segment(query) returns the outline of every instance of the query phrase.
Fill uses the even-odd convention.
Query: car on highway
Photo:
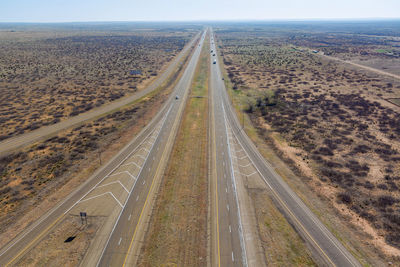
[[[213,64],[216,64],[216,60],[214,58]]]
[[[217,55],[215,54],[214,52],[213,56]]]
[[[180,98],[179,97],[177,94],[175,98],[176,100]]]

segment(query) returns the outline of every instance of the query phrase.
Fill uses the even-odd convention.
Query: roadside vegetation
[[[188,41],[194,36],[195,31],[191,29],[164,29],[152,28],[145,30],[134,26],[107,30],[100,25],[96,26],[77,28],[65,26],[56,26],[44,29],[31,28],[20,30],[18,28],[0,29],[0,141],[45,126],[54,124],[67,118],[77,115],[136,92],[151,82],[173,57],[177,55]]]
[[[304,34],[308,29],[292,29],[283,27],[282,33],[267,26],[254,28],[248,27],[245,32],[242,28],[222,28],[216,31],[227,76],[226,84],[231,85],[229,92],[236,106],[246,113],[246,122],[252,124],[246,128],[252,139],[257,139],[256,134],[286,162],[318,198],[334,208],[330,211],[341,216],[325,216],[341,218],[358,238],[358,242],[337,233],[339,239],[347,239],[346,243],[355,243],[357,252],[351,248],[358,258],[368,257],[388,262],[397,261],[400,249],[400,196],[399,192],[400,180],[400,108],[391,101],[400,97],[400,82],[375,75],[366,74],[320,57],[307,49],[298,49],[302,41],[300,32],[304,35],[304,42],[316,41],[309,47],[316,47],[319,43],[309,36],[316,33]],[[306,202],[314,202],[313,198],[303,192],[302,197],[306,196]],[[330,42],[334,43],[340,35],[331,34]],[[352,34],[352,45],[357,46],[356,38],[364,39]],[[297,182],[287,180],[292,185]]]
[[[134,102],[88,122],[82,124],[72,129],[67,129],[52,137],[16,151],[0,157],[0,247],[13,238],[20,231],[41,215],[87,179],[100,165],[105,163],[127,143],[152,119],[171,92],[182,71],[187,66],[189,51],[178,68],[164,84],[149,94]]]
[[[208,199],[207,195],[208,187],[207,148],[208,102],[208,77],[209,71],[208,42],[206,39],[199,61],[183,117],[165,174],[163,178],[146,235],[139,261],[139,266],[207,266],[207,249]]]

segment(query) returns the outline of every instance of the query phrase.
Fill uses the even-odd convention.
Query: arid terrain
[[[321,33],[321,27],[311,31],[306,25],[288,25],[224,26],[215,31],[221,49],[225,68],[232,83],[232,97],[248,115],[258,132],[303,179],[313,191],[332,206],[354,228],[365,231],[370,239],[360,242],[373,244],[386,258],[399,260],[400,244],[400,167],[400,108],[397,103],[400,96],[400,81],[393,78],[357,70],[323,57],[311,49],[319,49],[329,54],[347,59],[344,55],[355,55],[355,51],[361,51],[375,49],[390,49],[397,52],[398,28],[388,29],[379,32],[379,26],[369,32],[356,35],[350,27],[345,28],[350,32],[337,34],[341,29],[330,25],[328,32]],[[395,62],[395,69],[400,69],[400,61],[389,61],[388,68]],[[379,53],[369,56],[359,53],[368,58],[390,56]],[[384,36],[386,41],[377,42],[375,35]],[[322,39],[332,45],[321,46]],[[363,44],[374,39],[376,43],[365,45]],[[398,60],[394,51],[392,58]]]
[[[184,59],[164,85],[148,95],[128,105],[70,129],[65,130],[50,138],[19,149],[11,153],[0,156],[0,233],[2,237],[0,245],[4,245],[8,241],[19,231],[64,197],[81,183],[102,164],[108,160],[143,128],[151,119],[169,95],[187,60],[187,54]],[[118,55],[126,58],[127,65],[113,61],[117,65],[100,70],[106,75],[94,76],[95,84],[87,76],[74,73],[85,83],[62,92],[51,92],[51,82],[45,77],[55,75],[49,68],[47,74],[43,76],[42,93],[35,91],[36,87],[29,89],[30,83],[15,77],[8,81],[3,80],[3,84],[21,83],[20,93],[10,91],[7,85],[0,87],[6,94],[1,94],[2,100],[11,104],[7,106],[1,105],[6,111],[20,102],[28,101],[21,112],[8,112],[13,119],[8,120],[6,115],[0,117],[4,120],[0,129],[10,135],[18,134],[12,126],[6,126],[13,120],[20,118],[26,122],[32,121],[29,114],[38,113],[37,121],[41,121],[54,114],[54,109],[65,106],[71,106],[79,103],[74,99],[83,99],[90,94],[88,105],[97,101],[104,103],[114,100],[110,95],[118,92],[122,95],[135,92],[125,85],[110,84],[102,89],[96,81],[112,81],[109,75],[117,69],[131,68],[132,64],[136,64],[143,70],[159,70],[188,42],[192,32],[183,34],[182,37],[168,37],[169,31],[165,32],[161,29],[143,30],[120,37],[116,36],[114,41],[103,34],[96,37],[90,34],[77,32],[67,33],[71,35],[83,34],[79,37],[69,36],[59,42],[65,45],[51,51],[68,55],[63,58],[76,67],[84,69],[89,62],[95,71],[95,63],[90,58],[101,51],[111,57]],[[66,43],[72,43],[77,37],[82,46],[88,46],[91,55],[80,59],[77,54],[81,49],[75,51]],[[15,41],[29,51],[29,38],[24,34],[21,43]],[[144,85],[149,78],[145,75],[135,81],[138,88]],[[125,80],[134,81],[134,79],[125,72],[114,76]],[[91,38],[99,38],[105,42],[112,42],[96,50],[94,46],[102,45],[103,41],[91,42]],[[51,63],[47,62],[42,67],[52,64],[66,65],[66,62],[58,62],[56,56]],[[52,43],[41,37],[38,46],[43,47]],[[52,94],[56,100],[50,105],[45,99]],[[64,82],[77,82],[77,80],[63,76]],[[47,59],[43,55],[39,58],[30,59],[34,62]],[[59,118],[73,116],[63,111]],[[30,63],[24,61],[26,68],[30,69]],[[56,88],[60,88],[66,84],[59,83]],[[73,57],[81,63],[75,65]],[[29,103],[28,98],[38,102]],[[10,52],[13,46],[7,46]],[[18,223],[21,217],[24,223]],[[67,92],[72,92],[73,97]],[[143,52],[144,56],[138,55]],[[96,55],[101,58],[101,54]]]
[[[40,127],[56,123],[64,119],[87,111],[140,90],[160,72],[193,36],[194,31],[186,29],[173,29],[165,30],[164,28],[144,29],[127,25],[110,29],[97,25],[92,28],[83,26],[77,29],[67,24],[63,27],[57,26],[46,28],[7,28],[5,24],[0,30],[0,140],[31,131]]]

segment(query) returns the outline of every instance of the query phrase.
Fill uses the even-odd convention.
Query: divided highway
[[[153,198],[170,154],[184,110],[186,101],[206,34],[206,30],[201,36],[187,67],[176,86],[172,95],[149,124],[143,129],[141,133],[107,164],[99,170],[74,192],[24,231],[15,239],[0,250],[0,266],[18,265],[18,260],[43,238],[68,215],[75,215],[86,209],[99,214],[108,208],[113,215],[107,215],[109,228],[103,227],[100,239],[95,239],[96,246],[91,246],[81,266],[131,266],[135,265],[144,235],[146,220],[151,211]],[[226,91],[217,56],[211,54],[210,69],[210,108],[209,113],[211,125],[209,131],[210,150],[211,226],[211,266],[251,266],[248,256],[242,221],[241,210],[242,206],[238,197],[236,177],[238,166],[237,156],[240,150],[245,156],[256,171],[248,175],[256,174],[261,177],[283,211],[325,265],[334,266],[361,266],[358,262],[343,246],[289,187],[265,160],[243,130],[242,130]],[[217,53],[212,31],[210,37],[210,48]],[[232,139],[236,142],[233,146]]]
[[[219,93],[219,99],[220,103],[214,103],[215,106],[220,105],[225,112],[228,121],[234,135],[266,185],[271,191],[276,201],[280,206],[282,210],[295,226],[302,236],[313,249],[313,253],[326,265],[331,266],[362,266],[352,255],[333,235],[282,179],[266,161],[246,134],[242,129],[226,91],[217,56],[212,58],[217,60],[211,70],[211,75],[215,88]],[[215,41],[211,48],[216,53]]]
[[[0,266],[17,265],[19,259],[48,234],[50,230],[59,223],[69,214],[76,212],[77,208],[97,200],[97,210],[101,210],[105,201],[112,196],[120,212],[110,234],[100,258],[86,262],[87,266],[121,266],[127,264],[131,267],[133,258],[131,250],[135,244],[139,226],[148,205],[149,197],[154,190],[154,179],[161,174],[166,164],[183,112],[186,100],[202,47],[206,32],[204,32],[195,48],[194,52],[187,67],[175,88],[173,93],[150,123],[145,127],[139,135],[126,146],[108,163],[100,169],[74,192],[24,231],[8,244],[0,250]],[[136,177],[128,171],[114,172],[131,162],[125,163],[140,146],[143,151],[147,151],[146,156],[138,154],[143,160],[140,171]],[[128,195],[125,202],[121,202],[118,198],[119,196],[110,191],[90,197],[92,193],[100,187],[106,188],[111,185],[120,186],[120,192]],[[135,180],[129,191],[123,183],[127,176]],[[103,184],[105,180],[115,175],[119,180]],[[142,145],[152,137],[152,145],[147,147]],[[125,178],[121,177],[122,173],[126,174]],[[123,236],[124,242],[120,241]]]

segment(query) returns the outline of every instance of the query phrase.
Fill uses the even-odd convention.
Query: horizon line
[[[84,21],[86,20],[56,21],[0,21],[0,23],[19,24],[51,24],[74,23],[126,23],[133,22],[152,23],[156,22],[158,23],[173,22],[188,23],[211,22],[286,22],[298,22],[327,21],[325,22],[334,21],[381,21],[396,20],[400,20],[400,17],[365,17],[363,18],[285,18],[263,19],[209,19],[187,20],[90,20]]]

